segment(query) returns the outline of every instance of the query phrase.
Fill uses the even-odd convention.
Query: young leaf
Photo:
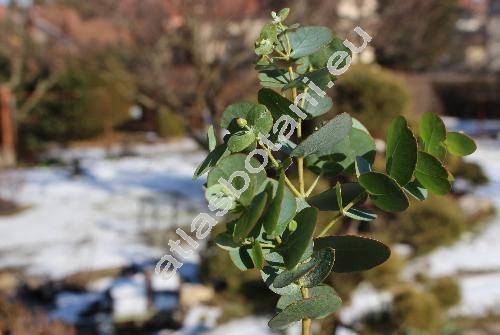
[[[292,156],[297,157],[303,157],[314,154],[321,156],[331,155],[335,153],[334,146],[345,138],[351,130],[352,124],[352,119],[348,114],[344,113],[337,116],[303,141],[292,151]]]
[[[425,152],[418,152],[418,158],[417,165],[415,173],[416,178],[420,184],[433,193],[439,195],[443,195],[449,192],[451,188],[451,185],[448,179],[448,172],[439,160],[433,156]]]
[[[308,247],[312,239],[313,234],[317,217],[317,212],[315,208],[308,207],[299,212],[295,217],[295,221],[298,223],[297,228],[290,236],[280,251],[280,254],[283,256],[286,268],[291,269],[295,267],[300,261]]]
[[[365,200],[367,196],[361,197],[365,192],[364,188],[357,183],[345,183],[341,185],[341,190],[342,198],[339,202],[338,193],[335,188],[330,189],[323,192],[314,196],[308,198],[307,201],[310,205],[315,207],[321,211],[340,211],[339,203],[346,205],[355,200],[357,200],[355,204],[359,203]]]
[[[310,26],[308,27],[302,27],[293,32],[289,33],[289,39],[291,44],[292,50],[291,57],[295,58],[299,58],[310,55],[317,51],[332,40],[333,36],[329,28],[323,27]]]
[[[370,195],[370,197],[375,205],[381,209],[390,212],[396,212],[403,211],[410,205],[407,197],[395,180],[388,176],[377,172],[368,172],[359,176],[358,180],[361,186],[363,186]]]
[[[382,243],[376,240],[364,237],[351,235],[342,235],[336,236],[321,237],[314,240],[314,250],[320,250],[327,248],[331,248],[335,250],[335,260],[332,271],[338,273],[363,271],[368,270],[381,264],[387,260],[390,256],[390,249]]]
[[[338,310],[342,302],[340,298],[333,293],[329,294],[314,296],[307,299],[302,299],[291,303],[284,309],[271,319],[268,324],[270,328],[280,330],[285,329],[295,322],[304,319],[321,319]]]
[[[446,138],[446,128],[443,121],[436,115],[427,111],[422,117],[420,124],[420,132],[419,134],[424,144],[424,151],[436,157],[442,161],[445,157],[446,153],[446,149],[443,144]]]
[[[397,181],[399,185],[404,186],[412,179],[417,161],[417,142],[408,126],[404,117],[398,115],[392,122],[389,128],[387,136],[386,157],[386,166],[388,174]]]
[[[255,196],[251,203],[249,207],[244,214],[236,223],[233,234],[233,238],[235,242],[239,242],[249,235],[254,228],[262,214],[264,210],[266,205],[267,197],[268,196],[266,192],[261,192]]]
[[[445,143],[450,153],[457,156],[466,156],[471,154],[475,152],[477,148],[474,140],[464,133],[462,132],[449,132],[446,139]]]

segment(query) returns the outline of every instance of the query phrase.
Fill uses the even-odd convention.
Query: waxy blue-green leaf
[[[374,172],[370,172],[360,175],[358,179],[359,183],[370,195],[370,197],[375,205],[384,211],[395,212],[403,211],[408,208],[409,204],[408,198],[402,189],[394,179],[382,173]]]
[[[311,81],[322,90],[324,91],[328,89],[328,82],[332,81],[332,77],[330,73],[327,68],[323,68],[311,71],[299,76],[292,80],[283,87],[282,90],[287,90],[293,88],[300,88],[302,89],[309,85]]]
[[[471,154],[476,151],[477,147],[473,139],[464,133],[462,132],[449,132],[446,139],[445,143],[449,152],[454,155],[459,156],[466,156]]]
[[[304,287],[308,288],[312,288],[323,282],[326,278],[331,272],[335,261],[335,251],[330,248],[324,248],[313,253],[311,260],[308,262],[316,265],[313,267],[299,279],[299,284]]]
[[[451,189],[451,185],[448,179],[449,173],[439,160],[435,157],[425,152],[420,151],[418,154],[418,158],[415,176],[419,183],[431,192],[438,195],[443,195],[448,193]]]
[[[404,117],[398,115],[392,122],[388,130],[386,148],[386,165],[387,173],[402,186],[406,185],[412,178],[415,170],[417,159],[417,141],[412,132],[409,128]]]
[[[231,250],[238,249],[241,245],[238,243],[234,242],[232,235],[232,234],[228,233],[227,231],[216,236],[215,241],[216,245],[222,249],[229,251]]]
[[[265,230],[267,234],[273,234],[278,223],[281,211],[283,201],[285,192],[285,174],[281,172],[278,184],[275,194],[271,194],[272,198],[270,201],[270,204],[265,214],[262,218],[262,223]]]
[[[297,157],[305,157],[311,154],[315,154],[318,156],[323,156],[335,154],[335,145],[343,140],[350,133],[352,125],[352,119],[348,114],[344,113],[337,116],[307,138],[298,145],[292,152],[292,156]]]
[[[244,206],[249,206],[254,194],[266,180],[266,174],[264,170],[256,174],[248,173],[245,166],[246,155],[242,154],[233,154],[221,159],[218,163],[209,173],[207,179],[207,187],[211,187],[212,185],[219,184],[219,179],[222,178],[228,182],[230,182],[230,177],[235,173],[231,183],[235,190],[239,191],[245,188],[245,179],[239,176],[240,173],[247,174],[249,182],[245,191],[238,198],[236,193],[235,198]],[[256,159],[252,158],[249,163],[254,167],[260,165]]]
[[[332,293],[312,296],[307,299],[302,299],[291,303],[285,308],[271,319],[268,324],[270,328],[280,330],[288,328],[292,324],[303,319],[319,319],[324,318],[339,309],[342,302],[340,298],[334,294],[332,289]]]
[[[255,196],[247,210],[246,208],[244,213],[240,219],[236,221],[236,223],[233,234],[233,239],[237,242],[241,241],[250,234],[259,220],[265,208],[268,196],[266,192],[261,192]]]
[[[282,288],[287,286],[295,282],[306,274],[319,264],[315,261],[311,261],[303,264],[299,264],[293,269],[289,270],[285,270],[276,276],[275,280],[274,280],[273,284],[275,288]]]
[[[229,250],[229,252],[228,252],[231,260],[233,263],[239,270],[244,271],[255,268],[254,267],[254,265],[249,253],[249,248],[247,247],[238,247],[240,248]]]
[[[276,25],[271,23],[267,23],[262,29],[259,37],[255,44],[255,53],[258,55],[267,55],[272,53],[274,45],[274,43],[277,39],[278,30]]]
[[[291,57],[296,58],[300,58],[312,54],[320,49],[331,41],[333,37],[331,31],[325,27],[307,26],[305,27],[299,27],[295,32],[288,33],[290,42],[292,49]]]
[[[386,245],[376,240],[364,237],[351,235],[341,235],[339,236],[331,236],[316,238],[314,241],[314,250],[320,250],[326,248],[331,248],[335,250],[335,260],[332,271],[338,273],[363,271],[368,270],[385,262],[390,256],[391,251]]]
[[[264,268],[263,267],[264,261],[262,249],[259,241],[256,241],[253,246],[249,251],[249,254],[251,258],[255,268],[260,269]]]
[[[224,143],[217,146],[211,151],[203,161],[197,168],[194,173],[193,178],[195,179],[199,177],[210,170],[214,166],[218,163],[220,159],[229,155],[230,153],[225,143]]]
[[[422,201],[428,198],[428,193],[427,189],[422,186],[417,180],[414,180],[404,186],[404,190],[406,191],[416,199]]]
[[[337,143],[332,145],[331,150],[336,157],[337,155],[339,161],[338,163],[343,169],[343,174],[355,174],[355,163],[356,157],[363,157],[370,165],[374,162],[376,151],[375,143],[368,131],[357,119],[352,118],[352,127],[347,136]]]
[[[427,111],[422,117],[420,124],[420,129],[419,135],[424,145],[424,151],[436,157],[441,160],[445,159],[446,153],[446,149],[443,143],[446,138],[446,128],[443,121],[436,115]]]
[[[272,116],[275,120],[279,119],[283,115],[288,115],[293,119],[297,119],[298,117],[289,107],[294,103],[282,96],[278,93],[270,89],[264,88],[258,91],[258,102],[266,107],[271,112]]]
[[[338,297],[336,293],[333,288],[325,284],[320,284],[320,285],[313,287],[309,289],[309,296],[312,297],[329,296],[333,298],[333,299],[337,299]],[[282,295],[278,301],[276,308],[280,311],[284,309],[292,303],[303,299],[301,292],[300,291],[293,294],[287,295]]]
[[[237,204],[235,197],[231,195],[226,186],[220,184],[216,184],[209,187],[205,190],[205,198],[212,208],[229,211],[235,208]]]
[[[230,151],[234,153],[240,152],[247,148],[256,141],[256,136],[254,132],[250,131],[240,131],[233,134],[232,134],[228,141],[227,145]]]
[[[216,145],[217,147],[217,142],[215,132],[213,125],[210,125],[207,131],[207,141],[210,153],[211,152],[215,149]]]
[[[332,54],[338,51],[347,53],[352,57],[352,53],[350,49],[346,47],[341,39],[334,37],[331,42],[324,46],[320,49],[308,57],[311,65],[315,68],[322,68],[327,66],[328,60]],[[338,68],[342,68],[347,65],[345,60],[337,66]]]
[[[268,266],[264,266],[260,272],[264,283],[270,290],[277,294],[282,295],[289,295],[293,294],[300,293],[300,286],[294,283],[292,283],[285,287],[281,288],[276,288],[273,283],[276,278],[283,270],[278,269],[274,267]],[[266,257],[266,260],[270,261]]]
[[[335,188],[332,188],[316,195],[311,197],[307,198],[307,202],[312,206],[322,211],[340,211],[339,204],[339,200]],[[363,197],[366,193],[364,188],[360,184],[356,183],[345,183],[341,185],[342,200],[341,201],[345,206],[354,200],[356,205],[357,204],[365,200],[367,196]]]
[[[273,125],[273,121],[271,113],[266,108],[264,105],[257,104],[250,102],[243,101],[231,105],[224,110],[221,120],[221,127],[228,128],[239,118],[246,120],[248,125],[256,134],[260,133],[264,135],[268,134]]]
[[[258,77],[260,81],[261,86],[268,88],[282,88],[290,82],[290,74],[288,71],[279,69],[264,69],[259,71]]]
[[[283,256],[286,268],[291,269],[295,267],[300,261],[308,247],[312,239],[317,218],[317,211],[313,208],[309,207],[302,210],[295,216],[294,220],[298,223],[297,228],[286,241],[285,245],[281,248],[279,252]]]

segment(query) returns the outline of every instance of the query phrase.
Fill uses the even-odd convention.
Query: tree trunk
[[[9,87],[5,85],[0,85],[0,130],[1,134],[0,139],[0,144],[1,148],[0,155],[0,167],[10,167],[16,165],[15,138],[15,123],[14,125],[15,118],[12,114],[10,101],[12,93]]]

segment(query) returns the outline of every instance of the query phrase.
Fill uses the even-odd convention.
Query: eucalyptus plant
[[[471,154],[476,148],[474,141],[462,132],[448,132],[442,120],[435,114],[425,113],[420,121],[418,139],[402,115],[393,120],[387,133],[385,153],[385,171],[375,171],[372,166],[376,155],[375,142],[369,132],[358,120],[344,113],[323,124],[305,139],[302,135],[303,120],[313,120],[329,111],[333,104],[331,98],[322,93],[333,85],[335,78],[328,69],[330,56],[339,51],[351,55],[351,50],[326,27],[285,25],[289,10],[272,13],[272,21],[264,26],[255,44],[256,68],[262,89],[258,93],[258,103],[246,101],[230,105],[223,113],[219,126],[227,131],[222,143],[217,143],[214,128],[210,127],[208,134],[210,152],[195,172],[195,178],[207,173],[206,196],[211,210],[221,210],[228,220],[226,231],[216,237],[216,244],[228,252],[233,263],[242,271],[258,268],[265,284],[280,297],[276,307],[277,313],[269,322],[269,327],[280,330],[302,321],[302,334],[311,334],[311,319],[321,319],[338,310],[342,303],[332,287],[322,283],[330,273],[342,273],[368,270],[385,262],[390,257],[390,248],[377,240],[355,235],[332,235],[329,230],[343,217],[361,221],[372,221],[378,216],[370,209],[375,207],[384,212],[402,212],[410,206],[409,196],[423,202],[430,192],[442,196],[450,191],[453,177],[443,164],[448,153],[459,156]],[[316,227],[318,211],[334,212],[331,222],[323,227]],[[332,188],[315,195],[314,191],[319,178],[331,179]],[[305,186],[304,173],[306,169],[317,175],[315,182]]]

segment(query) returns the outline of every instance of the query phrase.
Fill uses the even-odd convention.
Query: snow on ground
[[[77,158],[81,158],[81,165],[85,172],[84,176],[72,177],[67,169],[53,167],[20,169],[2,174],[2,192],[14,196],[14,200],[30,207],[19,214],[0,218],[0,268],[11,267],[23,267],[30,274],[60,278],[70,273],[115,267],[161,256],[166,252],[166,248],[154,247],[144,241],[142,233],[145,229],[164,229],[177,223],[184,224],[189,222],[203,204],[202,181],[193,181],[191,177],[195,167],[202,159],[204,154],[196,150],[196,145],[187,139],[176,143],[137,147],[133,150],[140,155],[107,160],[103,149],[74,149],[61,152],[59,156],[68,161]],[[175,221],[173,205],[177,203],[181,215]]]
[[[269,318],[261,317],[248,317],[243,319],[238,320],[227,323],[208,333],[208,335],[225,335],[229,334],[248,335],[277,335],[281,333],[272,331],[267,325]],[[301,331],[299,322],[285,331],[285,335],[299,335]]]

